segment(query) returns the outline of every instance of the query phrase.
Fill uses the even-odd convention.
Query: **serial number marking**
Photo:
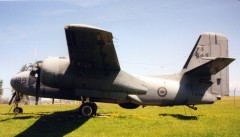
[[[17,83],[21,83],[22,84],[26,83],[26,78],[17,78]]]

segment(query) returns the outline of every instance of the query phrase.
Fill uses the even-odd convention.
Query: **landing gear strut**
[[[22,94],[18,93],[19,92],[14,92],[12,97],[9,103],[9,105],[11,105],[14,98],[14,107],[13,112],[16,114],[23,113],[23,109],[22,108],[18,106],[18,104],[22,98],[23,97]]]
[[[197,106],[196,108],[195,105],[185,105],[188,107],[194,110],[197,110]]]
[[[91,117],[96,115],[97,107],[97,105],[95,103],[91,102],[87,102],[83,101],[82,104],[79,109],[81,115],[85,117]]]

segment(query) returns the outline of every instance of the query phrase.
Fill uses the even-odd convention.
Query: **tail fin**
[[[210,90],[213,94],[224,96],[229,94],[229,77],[228,68],[227,66],[235,59],[229,58],[228,57],[228,42],[227,38],[223,35],[222,34],[210,33],[204,33],[200,35],[200,36],[185,64],[182,71],[184,74],[191,75],[198,75],[198,77],[209,75],[207,76],[211,76],[211,80],[213,83]]]

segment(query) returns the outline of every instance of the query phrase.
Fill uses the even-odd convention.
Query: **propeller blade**
[[[36,96],[35,100],[36,98],[35,102],[36,100],[35,105],[39,104],[38,103],[39,98],[40,84],[40,68],[37,62],[37,75],[36,88]]]
[[[16,95],[16,92],[14,92],[10,101],[9,100],[9,105],[11,105],[13,100]]]

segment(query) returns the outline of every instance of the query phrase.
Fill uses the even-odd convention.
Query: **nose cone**
[[[25,71],[23,72],[22,72],[18,74],[11,79],[10,83],[13,89],[18,90],[15,88],[20,88],[27,85],[27,81],[29,77],[30,71]]]
[[[14,77],[12,78],[11,79],[10,83],[12,88],[15,89],[14,86],[15,88],[15,84],[16,78]]]

